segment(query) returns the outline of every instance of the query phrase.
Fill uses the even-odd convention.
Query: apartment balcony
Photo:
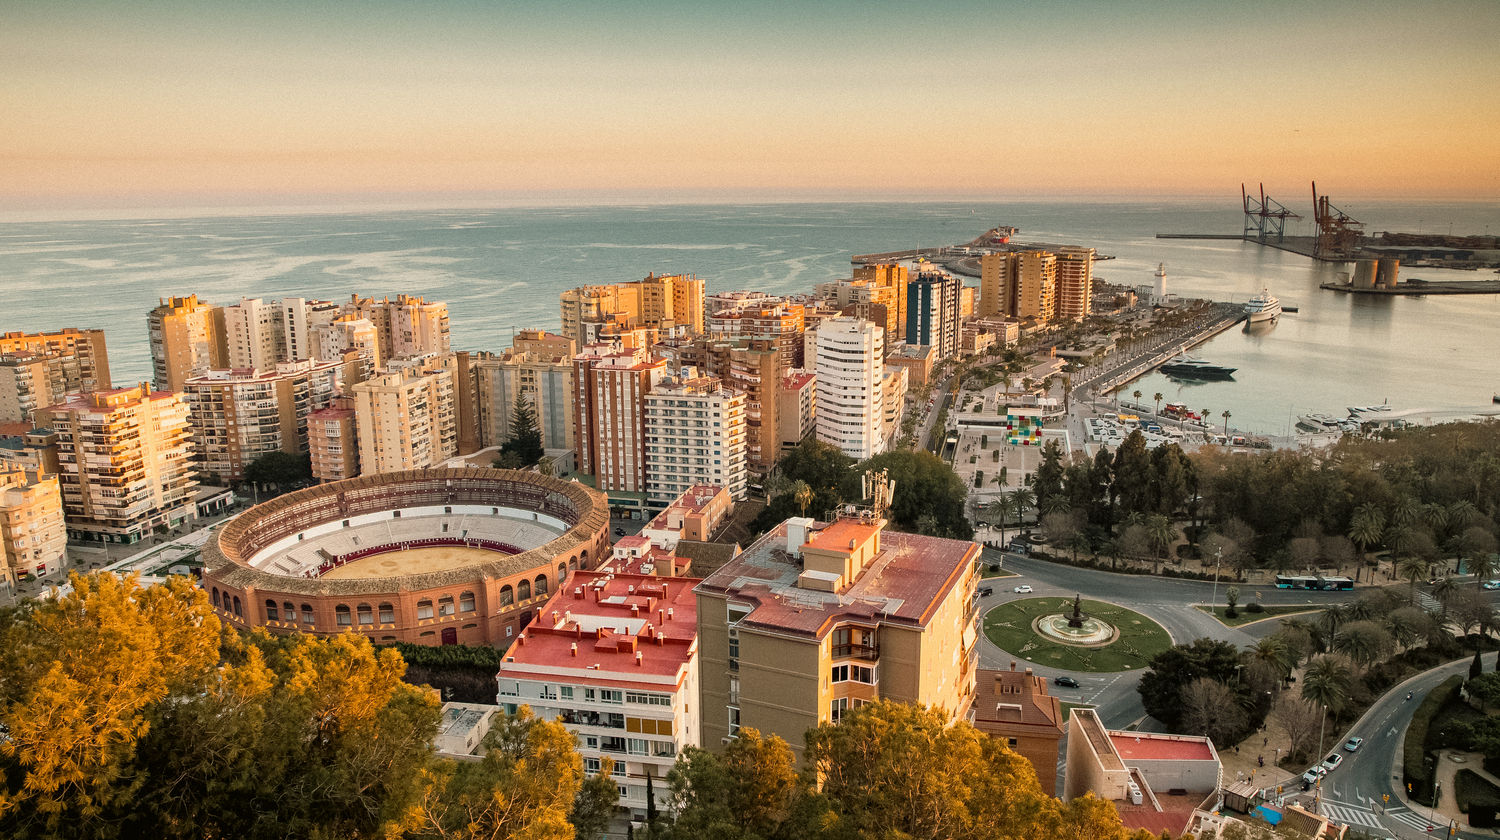
[[[843,659],[850,658],[871,661],[879,661],[879,650],[878,645],[850,644],[833,645],[832,652],[832,659]]]

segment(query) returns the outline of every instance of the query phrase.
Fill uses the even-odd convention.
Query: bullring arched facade
[[[220,617],[237,627],[333,635],[353,629],[378,643],[459,644],[505,646],[532,620],[573,569],[593,569],[609,552],[609,516],[605,496],[584,485],[523,471],[488,469],[432,469],[361,477],[301,490],[253,507],[227,524],[204,547],[204,587]],[[349,556],[398,551],[422,545],[469,545],[471,541],[440,533],[402,537],[390,545],[373,545],[340,555],[329,550],[353,522],[367,524],[388,518],[409,533],[425,522],[443,523],[443,513],[482,517],[490,511],[513,522],[519,510],[562,533],[535,547],[504,546],[518,553],[474,551],[477,560],[455,568],[390,577],[339,579],[320,576]],[[302,567],[289,560],[300,555]]]

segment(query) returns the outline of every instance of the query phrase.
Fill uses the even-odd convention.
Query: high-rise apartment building
[[[593,475],[599,491],[645,492],[645,397],[666,373],[666,360],[653,358],[645,348],[622,348],[616,345],[597,344],[585,346],[574,358],[574,393],[575,433],[579,469]]]
[[[320,482],[331,482],[359,476],[357,421],[354,398],[350,397],[337,397],[327,407],[311,412],[307,418],[307,435],[313,477]]]
[[[689,336],[701,334],[704,328],[704,281],[689,275],[650,275],[643,280],[609,285],[589,285],[565,291],[559,297],[563,336],[572,340],[580,347],[618,337],[620,332],[643,328],[671,332],[684,332]]]
[[[900,429],[909,382],[908,372],[905,367],[894,365],[884,367],[882,378],[882,390],[883,402],[882,409],[883,435],[886,440],[893,440]]]
[[[238,304],[222,306],[227,348],[227,367],[233,369],[268,369],[288,358],[283,308],[277,301],[267,301],[257,298],[242,298]]]
[[[212,477],[217,484],[241,481],[249,464],[271,452],[299,453],[308,451],[308,415],[331,404],[342,382],[340,361],[307,361],[278,363],[266,369],[213,370],[187,380],[183,389],[189,406],[196,463],[202,473]]]
[[[697,662],[697,626],[693,588],[698,579],[633,573],[576,571],[506,652],[498,672],[498,702],[511,714],[526,703],[544,720],[559,719],[576,737],[586,773],[597,774],[605,758],[615,761],[612,776],[621,794],[618,804],[638,819],[647,815],[647,786],[654,788],[657,808],[665,808],[670,793],[664,779],[685,747],[702,745]]]
[[[458,359],[450,354],[392,362],[385,373],[353,387],[361,474],[368,475],[431,467],[457,455],[459,442]]]
[[[803,371],[793,371],[781,380],[777,396],[780,405],[778,416],[777,450],[782,454],[816,433],[816,375]]]
[[[223,308],[199,301],[196,295],[161,299],[159,306],[148,312],[148,329],[152,359],[154,388],[159,391],[181,391],[187,379],[212,369],[222,369],[228,366],[228,352]]]
[[[517,399],[525,399],[535,413],[545,449],[574,449],[574,349],[571,340],[539,330],[521,330],[511,346],[501,354],[479,353],[473,362],[477,384],[477,419],[482,446],[496,446],[510,441],[514,435],[512,424]]]
[[[65,328],[59,331],[28,334],[17,331],[0,334],[0,355],[69,357],[76,363],[64,366],[70,372],[76,369],[77,380],[65,380],[65,393],[77,393],[112,389],[104,331],[100,329]]]
[[[35,409],[62,401],[69,390],[69,381],[78,381],[77,361],[75,357],[49,354],[41,355],[21,353],[0,355],[0,423],[29,423]]]
[[[969,713],[975,687],[977,625],[975,589],[980,546],[969,542],[887,531],[884,519],[852,515],[827,524],[795,517],[774,528],[696,586],[703,744],[714,749],[745,726],[782,736],[800,756],[806,732],[821,723],[838,721],[846,711],[880,699],[926,704],[943,709],[955,721]]]
[[[144,384],[135,387],[83,394],[36,412],[36,423],[57,433],[64,512],[71,537],[109,542],[135,543],[158,527],[174,527],[195,517],[194,496],[198,486],[193,474],[188,405],[182,394],[168,391],[154,392]]]
[[[746,447],[746,461],[749,469],[762,474],[772,468],[778,459],[781,418],[777,387],[790,367],[785,361],[783,350],[765,339],[733,343],[729,349],[726,369],[713,371],[728,387],[745,395]]]
[[[434,354],[447,354],[450,350],[449,320],[447,306],[445,302],[427,302],[423,297],[399,294],[394,301],[387,297],[379,300],[352,295],[350,300],[341,306],[341,314],[366,319],[374,325],[380,342],[380,356],[382,360],[405,359]]]
[[[816,425],[818,438],[857,460],[863,460],[878,454],[885,449],[884,422],[885,401],[882,387],[884,376],[884,329],[860,318],[842,317],[823,321],[816,330],[814,371],[817,377],[816,408]]]
[[[361,381],[374,375],[384,364],[385,358],[382,354],[380,336],[374,325],[368,319],[354,315],[340,315],[325,323],[320,323],[311,327],[309,344],[310,356],[304,357],[325,360],[343,359],[350,352],[355,352],[360,360]]]
[[[894,333],[890,324],[887,324],[887,340],[891,342],[904,339],[905,335],[907,296],[906,287],[909,281],[909,270],[903,265],[891,263],[879,263],[859,266],[853,270],[852,281],[863,282],[892,290],[891,298],[894,302],[894,311],[888,311],[888,317],[894,324]]]
[[[58,476],[32,472],[0,460],[0,581],[6,588],[13,589],[19,574],[45,575],[59,570],[65,562],[67,537],[62,508],[61,493]]]
[[[312,338],[314,330],[319,326],[333,321],[342,315],[342,307],[335,302],[297,298],[284,298],[277,302],[282,311],[280,323],[284,335],[285,361],[325,357],[317,355]]]
[[[942,272],[923,272],[907,285],[906,334],[908,343],[933,347],[939,359],[951,358],[957,355],[961,315],[961,298],[962,282],[956,277]]]
[[[696,485],[710,484],[724,487],[733,499],[744,499],[746,487],[746,399],[743,393],[726,388],[718,377],[701,376],[691,369],[660,379],[645,397],[645,488],[648,506],[661,509]]]
[[[1056,298],[1054,313],[1056,318],[1077,321],[1081,321],[1091,313],[1092,277],[1092,265],[1095,255],[1094,248],[1078,247],[1063,247],[1056,250]]]
[[[907,308],[896,299],[901,290],[897,286],[879,283],[875,279],[867,277],[860,279],[845,279],[818,284],[814,289],[817,296],[842,309],[860,313],[886,329],[887,336],[903,335],[904,325],[898,323],[899,317]]]

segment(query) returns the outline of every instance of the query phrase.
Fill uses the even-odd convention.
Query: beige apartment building
[[[198,485],[193,475],[188,404],[181,393],[155,392],[146,384],[133,387],[80,395],[36,412],[36,424],[56,432],[63,502],[70,537],[125,544],[136,542],[158,527],[174,527],[195,517],[194,496]]]
[[[40,474],[0,461],[0,578],[6,587],[13,589],[19,575],[45,575],[59,570],[65,562],[67,533],[63,515],[60,485],[57,475]]]
[[[697,586],[703,745],[716,749],[745,726],[783,737],[800,756],[806,731],[822,722],[838,721],[847,710],[881,699],[926,704],[944,709],[955,720],[967,715],[973,700],[977,659],[975,593],[979,547],[975,543],[888,531],[884,520],[863,514],[825,523],[798,517],[778,525]]]
[[[771,457],[776,458],[816,433],[816,374],[804,371],[794,371],[781,379],[776,398],[779,404],[777,433],[776,437],[778,454]]]
[[[359,458],[355,401],[349,397],[336,397],[327,407],[311,412],[307,417],[307,435],[313,477],[321,483],[357,477],[359,473]]]
[[[354,382],[346,382],[349,387],[374,375],[383,365],[385,358],[382,354],[380,337],[374,325],[368,319],[354,315],[341,315],[328,322],[317,324],[311,328],[310,347],[311,353],[310,358],[325,360],[345,359],[351,352],[359,359],[359,378]]]
[[[579,470],[594,476],[597,490],[643,493],[645,489],[645,397],[666,374],[667,361],[655,358],[645,348],[623,348],[609,343],[584,346],[575,358],[573,375],[575,428]]]
[[[153,384],[157,391],[181,391],[187,379],[213,369],[222,369],[228,367],[228,352],[223,308],[199,301],[196,295],[160,299],[160,305],[148,312],[148,328],[153,370]]]
[[[242,298],[239,303],[222,307],[227,349],[227,367],[233,369],[267,369],[288,359],[288,354],[284,324],[284,311],[279,302],[263,300],[259,298]]]
[[[306,361],[277,363],[268,369],[213,370],[187,380],[183,389],[189,406],[197,468],[220,485],[243,480],[245,467],[270,452],[298,453],[308,451],[308,415],[329,405],[338,391],[342,380],[341,362]]]
[[[511,346],[501,354],[478,353],[472,363],[475,371],[477,395],[476,408],[480,442],[484,447],[507,443],[513,438],[512,421],[517,398],[525,398],[535,412],[545,449],[574,449],[574,347],[571,339],[539,330],[521,330]]]
[[[76,360],[77,380],[66,382],[65,393],[107,390],[112,388],[104,331],[100,329],[65,328],[56,332],[26,333],[17,331],[0,334],[0,355],[27,355],[71,357]]]
[[[69,391],[68,384],[70,379],[76,382],[78,378],[76,358],[68,356],[21,354],[0,354],[0,423],[30,423],[34,410],[61,401]]]
[[[907,318],[907,285],[909,281],[909,270],[903,265],[891,263],[879,263],[860,266],[853,270],[852,279],[855,283],[863,282],[879,288],[889,288],[896,308],[893,313],[888,310],[887,341],[905,340],[905,329]],[[893,329],[889,323],[894,323]]]
[[[1091,314],[1092,276],[1092,265],[1095,258],[1095,249],[1083,247],[1063,247],[1056,250],[1056,287],[1055,318],[1079,322]]]
[[[379,339],[379,357],[382,361],[412,358],[433,354],[447,354],[450,350],[449,317],[446,302],[429,302],[420,296],[400,294],[393,301],[388,296],[379,300],[352,295],[349,301],[342,305],[340,314],[368,320],[374,327]]]
[[[734,500],[744,499],[746,488],[746,398],[743,393],[726,388],[720,378],[700,375],[693,369],[660,379],[645,398],[645,452],[647,505],[661,509],[697,485],[715,485],[725,488]]]
[[[459,365],[457,357],[452,354],[393,362],[387,372],[353,387],[361,475],[369,475],[432,467],[458,454],[459,432],[459,412],[458,395]]]
[[[559,297],[563,337],[573,340],[578,347],[599,342],[639,328],[685,331],[689,336],[701,334],[704,328],[704,280],[688,275],[649,275],[643,280],[607,285],[589,285],[565,291]]]

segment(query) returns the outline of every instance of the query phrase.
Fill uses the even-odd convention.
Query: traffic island
[[[1004,651],[1038,664],[1066,670],[1090,672],[1115,672],[1145,668],[1154,656],[1172,646],[1170,636],[1161,625],[1141,614],[1108,602],[1047,597],[1024,599],[997,606],[986,613],[982,624],[987,638]],[[1100,634],[1089,633],[1075,641],[1062,634],[1043,633],[1041,628],[1054,629],[1058,623],[1056,617],[1068,618],[1076,608],[1098,627]]]

